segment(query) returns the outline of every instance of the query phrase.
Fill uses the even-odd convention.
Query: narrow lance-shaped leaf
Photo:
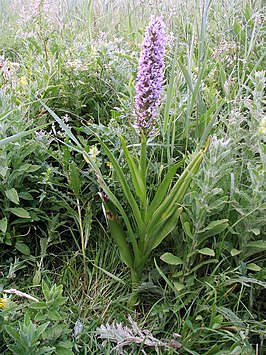
[[[133,230],[127,215],[125,211],[120,203],[116,197],[109,188],[105,181],[104,180],[98,167],[95,163],[85,151],[83,151],[83,156],[87,163],[88,163],[93,167],[95,167],[95,172],[97,176],[97,182],[99,186],[104,192],[108,197],[110,201],[114,204],[119,211],[123,220],[125,223],[128,233],[130,239],[133,247],[135,256],[136,258],[140,258],[141,257],[136,240]]]
[[[181,160],[181,161],[171,167],[171,168],[166,175],[163,180],[160,184],[153,199],[150,204],[147,214],[147,220],[149,220],[153,214],[154,212],[165,198],[165,196],[170,185],[176,173],[177,169],[181,166],[184,161],[184,159]]]
[[[172,214],[164,223],[161,223],[151,236],[152,237],[148,238],[147,243],[145,250],[145,254],[150,254],[150,252],[160,244],[164,239],[175,227],[182,212],[183,208],[179,206]]]
[[[140,199],[142,202],[145,201],[146,197],[146,191],[145,186],[141,177],[141,175],[137,166],[124,141],[123,137],[120,137],[121,142],[124,153],[130,170],[132,181],[136,194]]]
[[[203,158],[203,152],[200,150],[191,162],[183,172],[169,194],[164,201],[157,209],[154,213],[147,227],[147,233],[149,233],[157,227],[161,223],[168,218],[169,218],[174,211],[176,209],[177,205],[181,203],[186,193],[188,187],[192,179],[193,174],[195,174],[198,170],[201,162]]]
[[[126,239],[126,236],[121,225],[121,223],[118,217],[116,209],[113,203],[102,193],[100,194],[104,207],[105,215],[108,222],[109,230],[110,228],[111,235],[115,242],[119,250],[121,258],[124,263],[131,268],[133,267],[132,257],[130,251],[128,243]]]
[[[133,216],[136,222],[136,225],[139,231],[143,230],[145,228],[141,215],[139,208],[135,199],[129,187],[125,176],[117,161],[114,156],[104,142],[94,133],[94,134],[104,149],[116,173],[118,179],[120,183],[126,198],[132,210]]]

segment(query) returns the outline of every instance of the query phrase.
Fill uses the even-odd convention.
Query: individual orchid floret
[[[160,104],[160,98],[162,90],[164,59],[164,42],[165,44],[164,30],[165,26],[162,17],[152,16],[149,24],[146,30],[145,37],[140,58],[135,89],[135,110],[134,108],[135,121],[133,126],[139,135],[144,135],[147,137],[156,135],[157,131],[158,115],[158,107]]]

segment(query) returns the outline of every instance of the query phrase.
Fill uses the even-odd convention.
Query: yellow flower
[[[100,152],[97,147],[98,146],[92,146],[89,151],[90,158],[95,161],[96,161],[96,157],[100,154]]]
[[[24,76],[21,77],[19,82],[22,87],[25,87],[28,83],[28,81],[26,77]]]
[[[7,307],[8,299],[6,295],[5,295],[1,298],[0,299],[0,310],[2,308],[3,309]]]

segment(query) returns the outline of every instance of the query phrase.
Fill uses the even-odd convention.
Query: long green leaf
[[[122,146],[130,171],[133,185],[134,185],[135,191],[137,195],[143,203],[146,199],[146,191],[145,186],[141,177],[141,175],[137,166],[124,141],[123,137],[120,137],[121,142]]]
[[[149,255],[151,251],[159,245],[164,239],[175,227],[178,221],[179,217],[182,212],[183,209],[180,207],[176,209],[176,210],[165,222],[160,224],[153,234],[149,239],[147,245],[145,249],[145,254]]]
[[[105,151],[115,171],[122,188],[125,196],[132,210],[133,215],[136,223],[136,226],[139,232],[142,232],[145,228],[144,222],[143,222],[139,208],[135,199],[129,187],[125,176],[115,157],[105,143],[98,137],[96,133],[92,132],[98,140]]]
[[[55,112],[50,109],[47,105],[42,102],[41,103],[43,106],[55,120],[56,121],[57,121],[61,128],[65,131],[67,135],[78,147],[82,149],[82,147],[80,143],[77,138],[76,138],[68,127],[58,116]]]
[[[105,181],[104,180],[98,167],[95,163],[90,157],[88,153],[84,151],[80,151],[83,153],[84,159],[93,167],[95,167],[95,171],[97,175],[97,182],[100,187],[116,207],[119,211],[123,220],[125,223],[128,233],[131,242],[133,247],[135,258],[137,259],[141,258],[141,254],[139,250],[134,232],[133,232],[131,224],[127,215],[125,211],[120,203],[116,197],[109,188]]]
[[[163,222],[173,213],[177,206],[177,205],[181,203],[183,199],[189,185],[192,179],[193,174],[196,174],[203,158],[203,152],[201,149],[194,157],[182,174],[171,190],[171,191],[164,201],[157,209],[154,213],[149,222],[147,228],[147,233],[150,233],[157,228],[159,224]]]
[[[166,100],[165,108],[164,112],[163,127],[163,135],[165,135],[169,126],[169,115],[171,104],[171,102],[175,92],[174,81],[175,83],[175,70],[177,58],[177,54],[178,52],[179,46],[178,42],[176,42],[174,56],[171,70],[171,74],[168,86]]]
[[[39,130],[39,129],[43,129],[43,128],[47,127],[47,124],[41,126],[22,132],[20,132],[11,136],[5,138],[0,140],[0,146],[3,146],[7,144],[18,140],[19,139],[24,137]]]
[[[166,175],[163,180],[160,184],[153,199],[148,208],[147,215],[147,220],[149,220],[152,216],[154,212],[162,202],[165,198],[165,196],[170,185],[175,175],[178,168],[183,164],[184,160],[183,158],[181,161],[171,167],[171,168]]]
[[[119,250],[121,258],[124,263],[131,268],[133,267],[133,263],[132,258],[130,251],[129,246],[127,242],[126,236],[120,222],[114,205],[111,201],[106,199],[102,197],[103,204],[105,209],[105,213],[108,223],[110,229],[111,235],[115,242]]]

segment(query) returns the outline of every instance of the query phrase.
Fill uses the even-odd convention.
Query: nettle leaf
[[[11,189],[5,191],[5,194],[8,199],[12,202],[18,205],[19,203],[19,196],[16,189],[15,188],[11,188]]]
[[[25,208],[17,207],[19,208],[9,208],[8,211],[9,211],[15,215],[21,218],[31,218],[31,217],[27,210],[23,209]]]
[[[173,265],[179,265],[183,264],[183,263],[182,259],[176,256],[169,252],[165,253],[159,258],[163,261],[168,264]]]
[[[5,217],[1,219],[0,222],[0,230],[4,233],[6,233],[8,221],[6,217]]]
[[[205,255],[211,256],[215,256],[215,254],[214,250],[206,247],[207,248],[205,248],[198,250],[199,253]]]

